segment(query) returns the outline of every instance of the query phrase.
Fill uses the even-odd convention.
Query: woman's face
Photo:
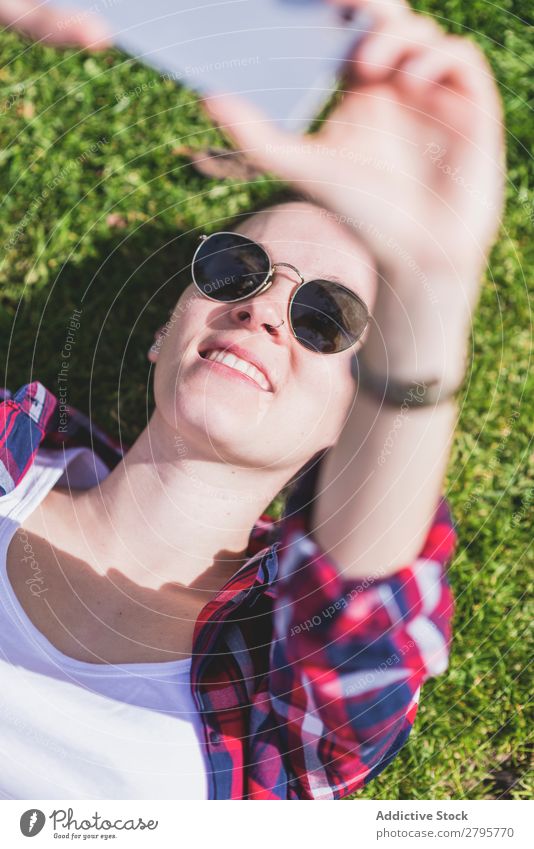
[[[287,469],[288,478],[319,450],[335,443],[353,402],[355,386],[350,367],[354,349],[324,356],[306,349],[292,336],[288,315],[289,299],[299,280],[291,269],[281,268],[274,275],[273,284],[264,293],[237,303],[217,303],[200,295],[192,283],[186,288],[160,338],[155,377],[155,397],[158,414],[201,456],[249,468]],[[273,263],[287,262],[299,269],[305,281],[319,278],[337,280],[361,296],[371,310],[376,295],[376,273],[370,256],[359,240],[324,210],[304,202],[290,202],[253,215],[236,229],[264,245]],[[269,384],[246,378],[234,368],[208,360],[201,352],[226,348],[234,343],[261,363]]]

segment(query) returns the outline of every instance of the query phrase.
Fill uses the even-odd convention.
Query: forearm
[[[452,399],[431,407],[388,406],[360,388],[353,407],[338,442],[326,455],[322,464],[312,522],[314,534],[319,544],[336,560],[346,577],[384,576],[413,561],[418,555],[426,538],[441,492],[457,414],[457,405]],[[444,391],[459,384],[463,375],[469,310],[455,304],[447,305],[442,299],[430,306],[421,296],[416,305],[393,303],[388,296],[379,303],[365,348],[367,361],[377,373],[405,381],[414,380],[425,382],[438,378],[443,384]]]

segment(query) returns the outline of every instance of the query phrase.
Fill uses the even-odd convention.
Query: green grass
[[[83,310],[70,366],[69,402],[87,411],[110,432],[131,443],[145,420],[148,367],[145,352],[178,296],[182,268],[187,265],[198,228],[212,229],[261,200],[270,198],[278,187],[267,176],[249,185],[207,180],[196,174],[176,149],[185,144],[200,147],[223,141],[199,111],[194,96],[116,52],[95,57],[31,46],[11,33],[0,34],[0,178],[3,187],[0,208],[0,361],[6,365],[0,382],[13,388],[36,377],[54,390],[68,321],[74,308]],[[529,743],[527,659],[529,570],[532,575],[533,457],[531,439],[534,387],[529,369],[531,346],[529,279],[534,262],[531,234],[534,212],[529,149],[534,134],[528,73],[534,61],[533,31],[524,24],[531,12],[531,2],[428,0],[417,7],[436,15],[450,31],[471,34],[486,51],[498,78],[506,109],[508,157],[507,216],[499,241],[493,252],[473,330],[474,363],[462,402],[460,420],[448,472],[447,490],[459,528],[460,545],[450,573],[457,600],[454,649],[449,673],[426,685],[415,729],[402,754],[362,795],[368,798],[525,798],[533,793],[527,771]],[[111,213],[120,215],[121,229],[107,222]],[[120,96],[141,86],[140,94]]]

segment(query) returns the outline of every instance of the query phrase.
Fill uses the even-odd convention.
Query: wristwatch
[[[461,387],[450,388],[443,387],[440,377],[427,381],[401,381],[392,377],[380,375],[369,368],[361,351],[354,357],[353,374],[359,387],[387,406],[412,408],[426,406],[434,406],[452,400]]]

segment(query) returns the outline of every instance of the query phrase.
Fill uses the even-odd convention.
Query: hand
[[[52,6],[43,4],[42,0],[0,0],[0,25],[7,27],[38,42],[62,47],[77,46],[96,51],[111,46],[110,34],[104,21],[95,14],[76,10],[74,3],[72,10],[67,9],[55,10]]]
[[[503,150],[500,102],[491,71],[479,49],[466,39],[445,35],[431,19],[414,13],[401,1],[352,0],[349,5],[372,16],[373,26],[350,59],[344,97],[315,135],[299,136],[281,132],[244,101],[225,95],[205,100],[207,111],[260,168],[274,172],[355,227],[378,261],[385,278],[405,304],[412,303],[424,277],[437,286],[441,297],[460,300],[472,307],[477,297],[480,273],[499,222],[502,202]],[[331,0],[346,7],[346,0]]]

